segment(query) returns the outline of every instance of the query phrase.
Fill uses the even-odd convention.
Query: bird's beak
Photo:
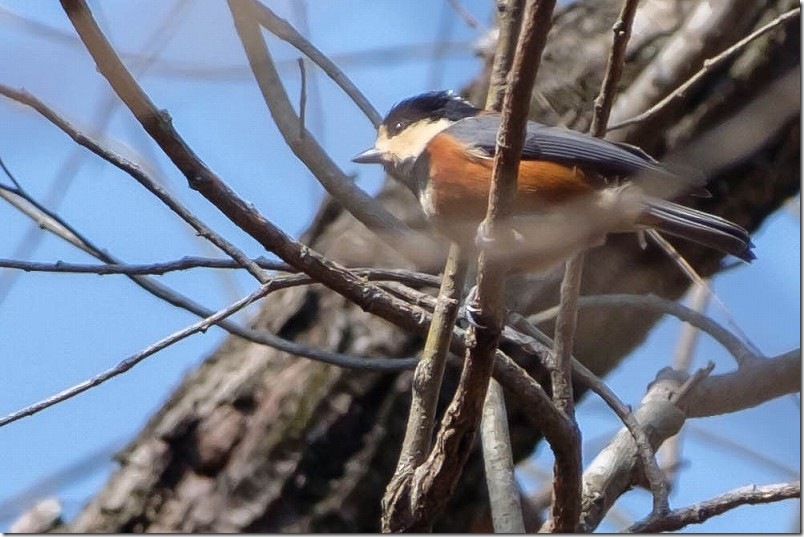
[[[371,148],[367,150],[360,153],[351,160],[356,163],[381,164],[384,162],[383,153],[375,148]]]

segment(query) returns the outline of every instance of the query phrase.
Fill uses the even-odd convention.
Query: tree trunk
[[[379,529],[380,499],[394,468],[406,420],[411,375],[348,370],[300,358],[231,337],[191,375],[118,458],[121,466],[67,530],[79,532],[205,531],[226,532],[367,532]],[[737,59],[714,71],[677,106],[628,134],[628,139],[657,156],[684,144],[758,97],[775,78],[800,62],[798,22],[794,22],[753,43]],[[536,86],[534,117],[585,130],[602,74],[620,0],[594,0],[569,9],[558,17]],[[273,294],[265,303],[256,326],[311,345],[362,355],[398,357],[415,355],[423,342],[364,312],[329,291],[314,285]],[[753,230],[800,187],[799,123],[796,116],[758,150],[709,184],[714,197],[698,200],[698,206]],[[582,293],[652,293],[673,299],[683,295],[689,280],[654,246],[642,252],[632,236],[617,236],[589,253]],[[575,355],[600,375],[610,370],[643,339],[658,317],[641,311],[588,311],[580,312]],[[403,266],[405,262],[351,217],[329,203],[306,236],[313,247],[349,266]],[[435,530],[460,532],[486,527],[482,462],[476,455],[469,462],[455,497]],[[643,10],[666,9],[641,31],[655,39],[637,39],[623,83],[626,87],[672,38],[679,22],[697,3],[669,0],[644,4]],[[729,23],[716,27],[687,76],[710,57],[795,4],[792,0],[761,3],[747,0],[734,9]],[[519,278],[516,305],[530,313],[557,304],[559,272],[546,278]],[[513,403],[509,405],[515,457],[528,455],[540,437]],[[421,215],[410,193],[390,181],[379,197],[396,214],[421,224]],[[704,277],[720,268],[721,253],[678,242],[677,247]],[[480,103],[487,75],[484,71],[467,92]],[[449,396],[456,374],[449,370],[443,396]],[[661,36],[656,23],[674,26]]]

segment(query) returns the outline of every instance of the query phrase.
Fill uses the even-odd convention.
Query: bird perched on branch
[[[511,223],[516,239],[500,243],[488,238],[496,255],[503,255],[513,270],[543,271],[585,249],[603,242],[607,234],[652,229],[690,240],[735,256],[745,261],[754,259],[750,237],[745,229],[725,219],[647,194],[645,186],[653,179],[684,185],[684,179],[668,170],[640,149],[630,145],[615,143],[563,128],[546,126],[532,121],[527,123]],[[429,92],[404,100],[390,110],[379,128],[374,147],[357,155],[353,162],[382,164],[387,172],[408,186],[417,197],[426,215],[444,235],[466,247],[475,247],[478,225],[486,214],[500,114],[479,109],[451,92]]]

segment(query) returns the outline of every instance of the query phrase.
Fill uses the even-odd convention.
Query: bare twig
[[[221,269],[242,269],[242,265],[232,259],[227,259],[187,256],[180,259],[165,262],[144,264],[112,263],[104,264],[86,264],[57,261],[53,263],[26,261],[0,258],[0,268],[13,269],[30,272],[69,273],[104,275],[161,275],[171,272],[189,270],[198,268]],[[250,260],[262,269],[287,272],[295,270],[286,263],[260,258]]]
[[[235,26],[261,92],[273,119],[289,147],[300,161],[304,163],[330,195],[361,222],[377,234],[380,239],[387,242],[404,254],[411,255],[421,251],[422,245],[433,244],[430,238],[414,231],[388,212],[379,202],[357,186],[353,180],[340,170],[311,134],[305,130],[303,136],[298,136],[300,119],[294,110],[277,71],[272,57],[260,30],[259,21],[263,18],[274,21],[262,5],[251,0],[240,2],[229,2],[230,10],[235,21]],[[418,248],[399,247],[400,240],[405,244],[419,244]]]
[[[404,487],[403,481],[410,481],[413,472],[426,458],[430,451],[438,399],[447,357],[460,304],[461,295],[468,265],[458,245],[454,242],[451,246],[432,320],[421,359],[415,370],[412,386],[410,412],[398,463],[393,477],[388,484],[383,502],[390,507],[396,496],[398,487]]]
[[[203,163],[174,129],[166,113],[159,111],[127,70],[98,26],[84,0],[61,0],[62,6],[94,59],[102,75],[106,78],[140,123],[187,179],[191,187],[198,191],[230,219],[265,247],[293,266],[350,300],[368,312],[377,314],[405,329],[419,331],[427,328],[428,316],[379,288],[364,281],[339,265],[328,260],[315,251],[293,239],[263,217],[253,206],[237,196],[226,183]],[[258,29],[248,17],[249,13],[240,13],[238,29],[257,34],[256,38],[261,42]],[[236,13],[245,3],[235,2],[231,4]]]
[[[306,131],[307,85],[307,78],[304,58],[299,58],[298,63],[300,74],[301,84],[299,102],[299,132],[298,134],[299,138],[304,138]]]
[[[36,200],[20,187],[13,189],[0,185],[0,199],[3,199],[16,209],[36,223],[38,228],[49,232],[77,248],[94,256],[98,251],[68,223],[53,211],[47,208]],[[20,254],[17,250],[13,255]]]
[[[47,119],[77,143],[128,174],[167,206],[194,229],[197,234],[207,239],[225,253],[237,261],[253,275],[260,283],[264,283],[268,280],[260,268],[253,264],[246,255],[227,240],[210,228],[138,166],[107,148],[86,134],[81,132],[60,115],[37,98],[24,90],[16,90],[0,84],[0,94],[20,103],[31,107]]]
[[[653,495],[654,501],[654,511],[662,512],[667,510],[668,503],[668,489],[662,472],[659,467],[655,458],[653,449],[645,431],[633,415],[631,411],[606,384],[580,362],[573,357],[571,363],[573,370],[573,378],[599,396],[615,413],[631,433],[637,448],[637,454],[640,458],[647,483]],[[549,338],[521,316],[508,316],[512,321],[511,326],[520,332],[523,336],[533,338],[534,342],[542,340],[546,343],[550,344]],[[572,473],[570,464],[564,461],[565,456],[562,451],[562,459],[557,452],[556,457],[557,472],[563,467],[562,473]],[[573,463],[577,459],[577,455],[569,458]],[[580,467],[576,462],[575,467],[579,471]],[[549,529],[549,520],[544,530]],[[579,437],[576,442],[580,441]]]
[[[72,273],[102,275],[161,275],[171,272],[189,270],[198,268],[217,269],[243,269],[235,260],[187,256],[177,260],[159,263],[145,264],[128,264],[120,263],[98,264],[85,264],[61,262],[49,263],[13,260],[0,258],[0,267],[20,270],[28,272]],[[420,287],[424,286],[433,287],[439,285],[439,277],[428,274],[402,269],[363,268],[357,267],[350,269],[356,274],[364,277],[370,281],[393,281]],[[251,260],[257,265],[266,270],[296,273],[297,271],[285,263],[259,257]],[[315,281],[305,276],[302,284],[309,284]]]
[[[633,533],[654,533],[676,531],[692,524],[700,524],[711,518],[743,505],[752,505],[776,502],[801,497],[800,481],[789,483],[784,483],[769,485],[749,485],[738,488],[713,498],[688,507],[671,511],[659,517],[649,518],[633,525],[625,531]]]
[[[574,403],[574,396],[572,384],[572,356],[577,317],[577,302],[579,294],[585,256],[582,251],[566,262],[564,274],[560,287],[560,300],[554,334],[553,349],[549,366],[553,400],[555,405],[570,421],[575,422]],[[554,472],[551,514],[544,527],[546,531],[576,532],[581,509],[581,485],[582,459],[580,430],[576,428],[578,436],[575,443],[564,448],[572,453],[569,465],[556,459]],[[563,465],[565,471],[559,471]]]
[[[741,340],[718,323],[710,318],[678,303],[651,294],[645,295],[612,294],[580,297],[578,303],[578,308],[595,307],[636,307],[648,309],[671,315],[700,329],[717,341],[733,355],[738,364],[744,365],[762,359],[762,355],[757,355],[753,349],[744,344]],[[556,316],[558,310],[557,306],[530,317],[529,321],[534,324],[550,319]]]
[[[428,58],[436,48],[444,55],[465,57],[470,54],[474,43],[469,40],[457,40],[444,43],[417,43],[379,47],[355,51],[322,55],[325,62],[320,62],[320,58],[307,52],[292,36],[276,35],[304,53],[340,86],[343,81],[351,83],[346,77],[339,79],[334,73],[342,73],[338,66],[366,66],[393,63],[415,62]],[[251,80],[253,76],[250,68],[239,63],[211,65],[208,58],[198,62],[160,58],[156,59],[141,53],[122,50],[118,53],[129,65],[149,62],[149,74],[165,77],[210,81],[240,81]],[[83,44],[74,34],[15,13],[0,5],[0,20],[13,22],[30,34],[62,46],[83,48]],[[356,92],[341,86],[344,91],[375,126],[379,123],[380,117],[368,100],[353,86]],[[281,71],[297,69],[296,60],[277,61],[277,66]],[[159,44],[149,39],[150,50],[162,50]]]
[[[705,60],[702,68],[686,81],[660,101],[644,112],[631,118],[617,123],[609,127],[609,131],[623,128],[646,120],[653,117],[674,101],[683,98],[691,87],[704,78],[707,74],[739,53],[753,41],[768,32],[780,26],[789,20],[800,15],[801,8],[797,7],[781,15],[762,27],[758,29],[711,59]]]
[[[278,37],[296,48],[322,69],[326,75],[330,77],[358,107],[367,117],[375,128],[379,126],[381,119],[380,115],[358,88],[349,79],[332,60],[319,50],[290,24],[276,14],[269,8],[261,3],[256,3],[254,13],[259,24]]]
[[[560,288],[560,299],[556,319],[555,333],[553,345],[553,357],[550,369],[553,399],[557,407],[569,417],[574,420],[574,396],[572,388],[572,382],[571,359],[577,319],[577,303],[580,289],[585,256],[581,252],[566,262],[564,275]]]
[[[605,136],[609,117],[623,69],[627,47],[638,5],[640,0],[624,0],[623,6],[618,18],[613,27],[614,38],[607,62],[606,69],[600,92],[594,103],[594,112],[589,132],[594,136],[601,137]]]
[[[422,530],[430,527],[435,516],[442,510],[454,487],[470,452],[492,369],[502,326],[502,293],[505,271],[501,266],[494,270],[494,262],[482,250],[479,261],[478,292],[480,307],[477,318],[483,329],[471,324],[466,335],[466,352],[463,369],[455,395],[444,416],[434,449],[424,463],[416,469],[410,489],[397,497],[391,506],[397,509],[385,509],[382,524],[385,531]],[[500,218],[510,214],[516,182],[516,175],[522,147],[530,93],[550,23],[554,1],[543,1],[529,4],[528,15],[511,73],[509,92],[506,96],[499,136],[499,149],[496,154],[487,217],[483,225],[489,235],[495,237],[495,224]],[[410,505],[405,502],[409,493]]]
[[[24,91],[9,88],[0,84],[0,93],[23,104],[30,106],[78,143],[130,175],[169,206],[176,206],[180,211],[183,207],[152,178],[140,168],[126,159],[110,150],[77,129],[70,123],[38,99]],[[358,367],[369,366],[370,362],[355,361],[351,356],[314,349],[280,338],[268,333],[242,327],[228,321],[221,321],[220,326],[230,332],[251,341],[301,356],[330,363],[339,363],[348,367]],[[209,317],[213,311],[151,279],[132,274],[132,280],[146,290],[170,304],[192,312],[200,317]],[[69,232],[64,239],[74,241],[83,249],[107,264],[114,265],[123,265],[120,261],[103,249],[95,246],[56,215],[37,205],[38,209],[43,212]],[[403,361],[396,365],[389,363],[392,369],[408,369],[415,361],[405,366]],[[206,231],[206,226],[199,220],[193,223]],[[252,208],[241,201],[241,207],[246,207],[249,212],[254,213]],[[188,218],[195,219],[192,214],[185,214]],[[424,322],[421,318],[416,316],[417,321]],[[247,266],[251,261],[246,258]],[[25,198],[32,203],[36,201]]]
[[[785,479],[798,479],[801,473],[799,464],[785,464],[774,458],[761,441],[753,446],[748,445],[741,439],[728,437],[725,431],[721,434],[717,432],[713,428],[709,428],[705,422],[700,424],[693,422],[686,425],[683,431],[688,435],[696,437],[702,442],[714,449],[716,446],[726,451],[731,455],[744,460],[756,468],[762,467],[766,470],[783,475]]]
[[[631,431],[625,428],[619,431],[605,448],[589,463],[583,477],[583,513],[581,529],[587,532],[594,530],[617,499],[639,480],[636,469],[638,450]],[[684,413],[669,401],[668,397],[678,389],[687,375],[664,375],[653,382],[634,415],[636,420],[647,435],[654,450],[663,440],[677,433],[683,424],[685,417]]]
[[[497,139],[487,213],[480,229],[490,237],[503,237],[498,231],[507,230],[507,220],[512,213],[519,165],[532,90],[551,23],[555,2],[550,0],[537,2],[528,2],[525,9],[524,22],[508,76],[508,89],[502,101],[501,118]],[[478,261],[477,292],[475,303],[469,306],[477,311],[477,323],[470,326],[466,334],[467,352],[461,383],[450,410],[465,413],[465,419],[471,423],[485,397],[493,362],[503,325],[504,307],[502,300],[505,283],[505,268],[501,261],[488,254],[482,247]],[[503,71],[510,55],[504,52],[498,72]],[[459,442],[462,436],[473,434],[473,429],[457,431]],[[448,435],[448,424],[445,419],[443,430]],[[462,402],[463,389],[468,396]],[[464,447],[463,459],[469,453]],[[496,101],[493,94],[488,101]],[[507,47],[508,43],[502,43],[501,47]]]
[[[134,71],[139,75],[144,73],[154,65],[178,26],[178,21],[182,20],[182,13],[189,5],[188,0],[176,1],[154,30],[144,41],[145,45],[134,66]],[[54,179],[43,198],[45,204],[55,211],[67,195],[74,180],[83,162],[84,154],[77,146],[60,165],[54,175]],[[100,134],[107,128],[118,102],[112,92],[106,92],[95,110],[94,117],[91,121],[94,133]],[[27,259],[35,251],[43,237],[36,228],[31,227],[22,236],[12,254],[12,258]],[[3,272],[0,276],[0,301],[1,303],[16,281],[17,273]],[[26,21],[29,27],[37,25],[31,21]],[[70,36],[71,41],[76,41],[75,36]]]
[[[21,190],[16,190],[13,195],[32,205],[36,210],[32,216],[36,218],[39,212],[46,216],[49,228],[60,237],[107,264],[98,266],[60,264],[47,265],[11,260],[7,264],[25,270],[31,270],[52,268],[57,269],[62,265],[69,271],[103,273],[106,267],[110,267],[111,271],[124,274],[140,287],[160,299],[172,305],[186,310],[202,318],[212,315],[212,311],[153,279],[143,275],[141,269],[154,268],[158,271],[161,267],[145,266],[139,267],[123,264],[106,250],[95,245],[84,235],[56,214],[43,207]],[[218,324],[221,328],[252,342],[311,359],[348,367],[395,370],[409,369],[415,365],[417,359],[413,358],[399,360],[391,359],[362,358],[343,354],[330,352],[287,340],[266,332],[243,327],[228,320],[223,320]],[[434,276],[407,274],[403,271],[371,269],[367,272],[357,268],[356,274],[372,280],[383,272],[384,276],[375,279],[421,284],[429,286],[437,285]],[[295,276],[285,279],[272,279],[273,288],[277,289],[297,285],[308,285],[313,282],[308,276]],[[239,262],[222,260],[234,268],[242,268]],[[290,268],[276,263],[276,270],[286,270]],[[4,187],[0,187],[0,194],[11,191]],[[179,261],[171,265],[179,266],[183,263]],[[261,260],[253,260],[258,266]]]
[[[611,122],[615,124],[642,112],[676,88],[694,72],[696,66],[723,45],[722,40],[728,34],[717,30],[738,24],[742,21],[748,20],[762,9],[758,3],[745,3],[741,0],[722,0],[712,3],[694,3],[684,16],[680,27],[673,29],[669,39],[662,46],[660,51],[628,86],[614,105],[611,116]],[[644,122],[627,130],[614,132],[609,138],[621,140],[634,134],[631,129],[637,130],[641,127],[650,128],[649,122]]]
[[[448,0],[449,4],[467,25],[475,30],[479,26],[478,22],[464,7],[459,0]]]
[[[497,4],[497,13],[499,32],[496,49],[489,80],[489,89],[486,101],[486,108],[497,111],[501,110],[506,93],[507,78],[511,68],[521,27],[525,0],[510,0],[506,1],[500,0]]]
[[[674,354],[672,366],[675,370],[687,372],[690,367],[700,333],[699,329],[685,322],[681,328],[681,333]],[[662,452],[662,465],[667,475],[667,481],[671,484],[676,481],[681,460],[681,439],[683,431],[670,438],[665,442]],[[694,285],[690,302],[690,309],[703,314],[709,302],[710,292],[708,286]]]
[[[12,413],[0,419],[0,428],[22,418],[30,416],[43,410],[73,397],[128,371],[143,360],[156,353],[196,333],[205,331],[219,321],[235,313],[260,298],[270,290],[270,284],[262,286],[256,291],[244,298],[206,318],[199,321],[162,339],[139,352],[130,356],[111,368],[93,377],[43,400]]]
[[[623,403],[607,385],[577,360],[573,365],[576,376],[586,384],[594,393],[598,394],[615,413],[632,435],[648,487],[653,497],[652,512],[658,514],[666,512],[669,508],[669,490],[666,478],[656,461],[655,454],[646,431],[634,415],[629,407]]]
[[[707,377],[708,368],[693,376],[667,368],[659,372],[635,414],[637,420],[648,434],[652,446],[657,447],[666,439],[676,434],[687,418],[734,412],[755,406],[760,403],[799,390],[801,370],[800,349],[779,356],[755,362],[732,373]],[[636,449],[629,431],[624,428],[588,466],[584,474],[584,517],[582,530],[591,531],[596,527],[610,507],[633,484],[636,459]],[[687,386],[690,390],[678,404],[673,402]]]
[[[713,300],[716,306],[724,316],[730,328],[740,337],[744,344],[753,350],[756,354],[760,354],[759,350],[750,340],[745,332],[739,326],[736,322],[726,306],[714,292],[709,284],[704,280],[684,257],[679,253],[677,249],[656,230],[650,229],[647,234],[676,264],[690,280],[695,285],[704,292],[707,296]]]

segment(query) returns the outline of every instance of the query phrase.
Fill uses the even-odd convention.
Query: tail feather
[[[639,222],[665,233],[690,240],[711,248],[733,255],[747,262],[751,261],[756,258],[752,250],[753,244],[747,231],[743,228],[723,218],[667,201],[655,199],[648,202],[648,207]]]

